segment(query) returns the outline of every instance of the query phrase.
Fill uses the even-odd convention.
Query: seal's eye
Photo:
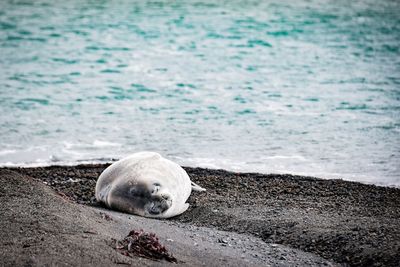
[[[138,193],[136,188],[135,187],[131,187],[133,188],[130,188],[129,193],[134,196],[138,194],[136,193]]]
[[[141,190],[135,187],[132,187],[129,191],[130,195],[134,197],[143,197],[144,195],[143,190]]]
[[[152,189],[151,190],[151,194],[154,194],[158,192],[161,186],[159,183],[154,183]]]

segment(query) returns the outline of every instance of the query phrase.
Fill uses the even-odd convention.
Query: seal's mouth
[[[164,212],[159,209],[155,207],[155,205],[152,205],[154,206],[150,208],[149,210],[149,214],[153,215],[157,215],[162,213]]]
[[[164,200],[152,202],[149,207],[148,210],[149,214],[154,215],[158,215],[166,211],[170,206],[167,201],[163,199]]]

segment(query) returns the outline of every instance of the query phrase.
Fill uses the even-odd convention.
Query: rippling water
[[[0,165],[9,165],[75,163],[85,161],[104,161],[141,150],[155,150],[182,164],[243,171],[284,172],[354,180],[389,185],[400,185],[400,3],[395,1],[109,1],[0,1]]]

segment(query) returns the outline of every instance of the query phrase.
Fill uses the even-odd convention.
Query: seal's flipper
[[[206,190],[207,189],[203,188],[192,181],[191,182],[191,186],[193,191],[197,191],[201,192],[206,191]]]

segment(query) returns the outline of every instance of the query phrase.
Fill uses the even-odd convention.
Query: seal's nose
[[[162,213],[167,210],[170,206],[167,200],[163,197],[157,197],[153,200],[155,201],[151,203],[151,206],[149,210],[149,213],[153,215],[157,215]]]
[[[157,215],[161,213],[162,213],[161,209],[155,205],[154,206],[154,202],[151,208],[150,207],[149,213],[152,215]]]

